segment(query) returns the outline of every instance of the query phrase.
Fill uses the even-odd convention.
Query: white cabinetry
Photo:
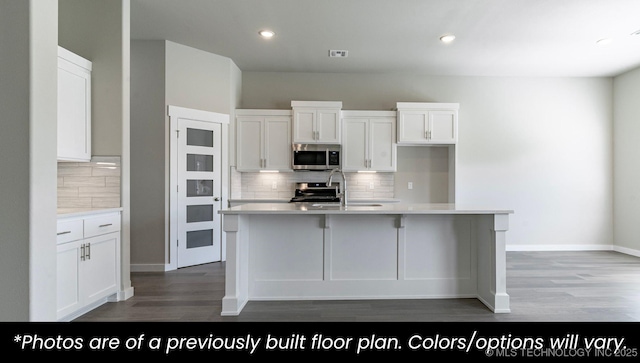
[[[89,161],[91,157],[91,79],[92,63],[85,59],[61,47],[58,47],[58,106],[57,129],[58,161]]]
[[[283,110],[236,110],[236,126],[237,138],[236,153],[237,163],[236,167],[238,171],[247,172],[264,170],[291,171],[291,154],[292,150],[291,131],[291,111]]]
[[[417,103],[403,102],[397,104],[398,138],[398,144],[431,144],[438,145],[457,144],[458,103]]]
[[[57,255],[57,319],[63,319],[84,313],[107,301],[107,297],[117,293],[120,279],[120,233],[121,217],[119,212],[91,216],[58,218]]]
[[[292,101],[291,104],[293,112],[293,143],[320,144],[339,144],[341,141],[341,114],[342,102],[304,101]]]
[[[396,113],[392,111],[343,111],[343,137],[344,141],[342,145],[342,167],[344,171],[368,171],[391,172],[396,171]]]

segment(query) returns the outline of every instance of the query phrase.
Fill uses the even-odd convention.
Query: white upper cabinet
[[[320,144],[339,144],[341,141],[341,114],[342,102],[304,101],[291,101],[293,113],[293,143]]]
[[[444,145],[457,143],[458,111],[459,105],[456,103],[411,103],[403,102],[397,104],[398,140],[398,144],[423,144]]]
[[[392,111],[343,111],[343,135],[344,141],[342,145],[342,167],[344,171],[366,171],[393,172],[397,170],[396,162],[397,158],[396,153],[397,148],[396,139],[396,112]]]
[[[58,47],[58,106],[57,129],[58,161],[90,161],[91,157],[91,79],[92,63],[85,59],[61,47]]]
[[[292,143],[291,138],[291,111],[281,110],[236,110],[236,153],[237,163],[236,167],[238,171],[247,172],[264,170],[285,171],[292,171],[291,162]]]

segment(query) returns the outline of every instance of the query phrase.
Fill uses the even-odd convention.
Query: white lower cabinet
[[[57,320],[81,314],[107,301],[108,297],[118,292],[118,285],[120,278],[120,212],[95,216],[89,216],[72,219],[62,219],[58,221],[57,270]],[[78,236],[79,232],[81,237],[66,237],[69,236]]]

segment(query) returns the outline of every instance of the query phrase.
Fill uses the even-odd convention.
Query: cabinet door
[[[293,122],[294,122],[293,129],[294,134],[293,139],[293,143],[313,143],[317,142],[317,131],[315,126],[316,118],[316,113],[314,109],[297,108],[292,111],[294,111]]]
[[[427,143],[428,119],[428,112],[419,110],[415,111],[399,111],[398,116],[398,143]]]
[[[369,169],[377,171],[396,171],[396,145],[395,141],[396,137],[395,133],[396,129],[395,118],[371,118],[369,125]]]
[[[261,169],[264,164],[263,145],[263,137],[264,117],[258,116],[245,116],[237,118],[237,144],[236,148],[237,168],[238,171],[257,171]]]
[[[317,142],[324,143],[340,143],[340,110],[334,109],[317,109],[316,120]]]
[[[57,268],[56,281],[57,289],[57,318],[59,319],[79,309],[83,304],[80,289],[80,277],[81,247],[82,240],[78,241],[65,243],[57,245]]]
[[[265,117],[264,129],[265,133],[264,138],[264,147],[265,169],[272,170],[287,171],[292,169],[291,160],[292,147],[291,146],[291,118],[283,116],[277,117],[275,116]]]
[[[457,136],[456,127],[457,112],[446,110],[440,111],[429,111],[429,143],[450,144],[456,143]]]
[[[66,161],[89,161],[91,157],[91,76],[89,71],[59,57],[58,62],[58,124],[57,128],[58,146],[58,159]]]
[[[343,120],[344,124],[344,142],[342,146],[342,165],[343,171],[352,171],[367,170],[368,162],[368,119],[364,118],[346,118]]]
[[[83,240],[84,248],[84,258],[81,262],[81,271],[80,283],[82,294],[85,298],[85,304],[89,304],[98,300],[106,297],[116,292],[118,288],[119,265],[118,260],[120,256],[119,249],[120,240],[119,233],[111,233]]]

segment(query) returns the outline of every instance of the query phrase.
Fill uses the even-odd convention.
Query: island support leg
[[[477,231],[476,235],[478,246],[478,299],[490,308],[495,313],[510,313],[510,300],[506,290],[506,232],[508,229],[508,214],[497,214],[492,215],[479,216],[477,222]]]
[[[222,310],[221,315],[239,315],[241,311],[248,301],[248,238],[247,234],[248,228],[242,227],[248,223],[248,216],[230,215],[224,216],[223,228],[227,236],[227,240],[225,270],[225,295],[222,301]]]

